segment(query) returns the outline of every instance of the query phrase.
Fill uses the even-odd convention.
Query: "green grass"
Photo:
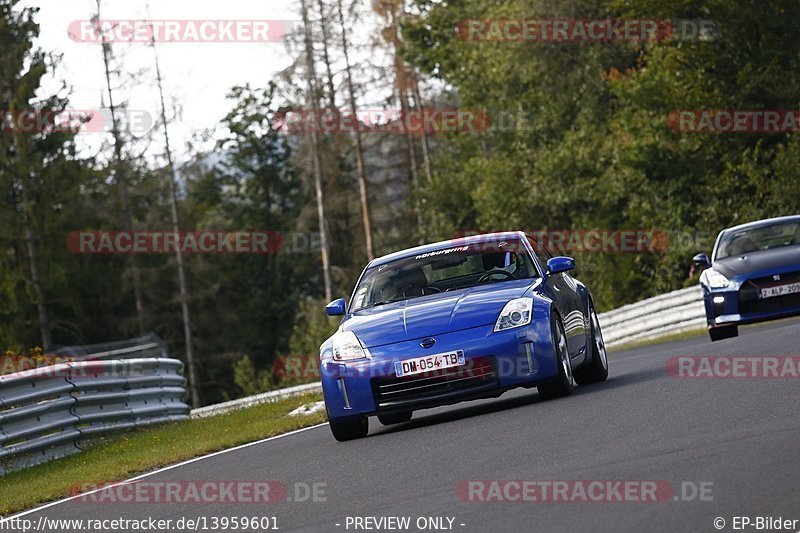
[[[703,328],[700,328],[667,335],[653,339],[629,342],[609,348],[608,349],[608,353],[633,349],[651,345],[660,344],[672,341],[681,340],[707,335],[707,329]]]
[[[290,411],[304,404],[321,400],[321,394],[315,393],[296,397],[212,417],[172,423],[137,430],[109,437],[96,442],[80,453],[0,477],[0,517],[74,494],[85,484],[99,484],[119,481],[191,458],[317,424],[325,421],[324,413],[302,416],[287,416]]]

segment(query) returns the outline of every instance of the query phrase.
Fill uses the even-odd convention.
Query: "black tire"
[[[737,337],[738,335],[738,325],[731,325],[729,326],[724,326],[712,328],[708,330],[711,341],[713,342],[725,339]]]
[[[606,350],[597,316],[593,306],[590,301],[589,306],[590,329],[589,344],[587,348],[587,355],[592,357],[574,372],[575,381],[580,385],[584,385],[601,382],[606,380],[608,376],[608,363]]]
[[[413,414],[410,410],[409,412],[404,412],[388,414],[380,415],[377,417],[380,423],[384,425],[390,425],[408,422],[412,419]]]
[[[336,440],[341,442],[366,437],[368,433],[369,426],[367,416],[358,418],[343,420],[329,420],[329,425],[333,435]]]
[[[571,394],[574,387],[574,378],[572,374],[570,358],[563,326],[560,319],[555,313],[551,313],[551,326],[553,334],[554,354],[556,364],[558,368],[558,375],[552,381],[537,386],[540,397],[545,400],[553,399]]]

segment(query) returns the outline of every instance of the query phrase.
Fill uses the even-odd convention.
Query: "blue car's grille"
[[[418,403],[454,393],[467,393],[475,389],[485,388],[496,384],[497,378],[493,357],[470,358],[466,365],[400,378],[393,376],[386,378],[377,378],[372,381],[372,387],[378,409],[395,408]]]
[[[800,281],[800,271],[782,274],[779,281],[774,280],[772,276],[763,277],[750,280],[741,287],[738,294],[739,313],[743,315],[762,313],[779,312],[785,309],[800,306],[800,293],[786,295],[762,299],[758,298],[759,289],[780,284],[794,283]]]

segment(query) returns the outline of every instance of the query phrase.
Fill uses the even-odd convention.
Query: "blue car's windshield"
[[[355,311],[362,309],[428,295],[490,283],[501,282],[536,277],[538,273],[528,252],[520,240],[494,240],[470,245],[456,246],[401,259],[368,269],[356,289],[351,308]]]
[[[720,239],[716,254],[715,260],[738,256],[748,253],[773,249],[787,246],[800,244],[800,222],[784,222],[758,227],[724,232]]]

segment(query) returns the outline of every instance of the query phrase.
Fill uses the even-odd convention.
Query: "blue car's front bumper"
[[[324,351],[321,365],[323,390],[329,417],[342,418],[412,410],[459,402],[468,399],[497,395],[506,389],[521,386],[533,386],[554,378],[558,371],[555,361],[549,317],[535,317],[531,325],[495,334],[493,324],[436,336],[436,345],[429,349],[421,348],[419,338],[369,349],[372,359],[347,362],[338,362],[326,357]],[[396,378],[394,367],[395,362],[417,357],[461,350],[465,356],[465,365],[431,373]]]

